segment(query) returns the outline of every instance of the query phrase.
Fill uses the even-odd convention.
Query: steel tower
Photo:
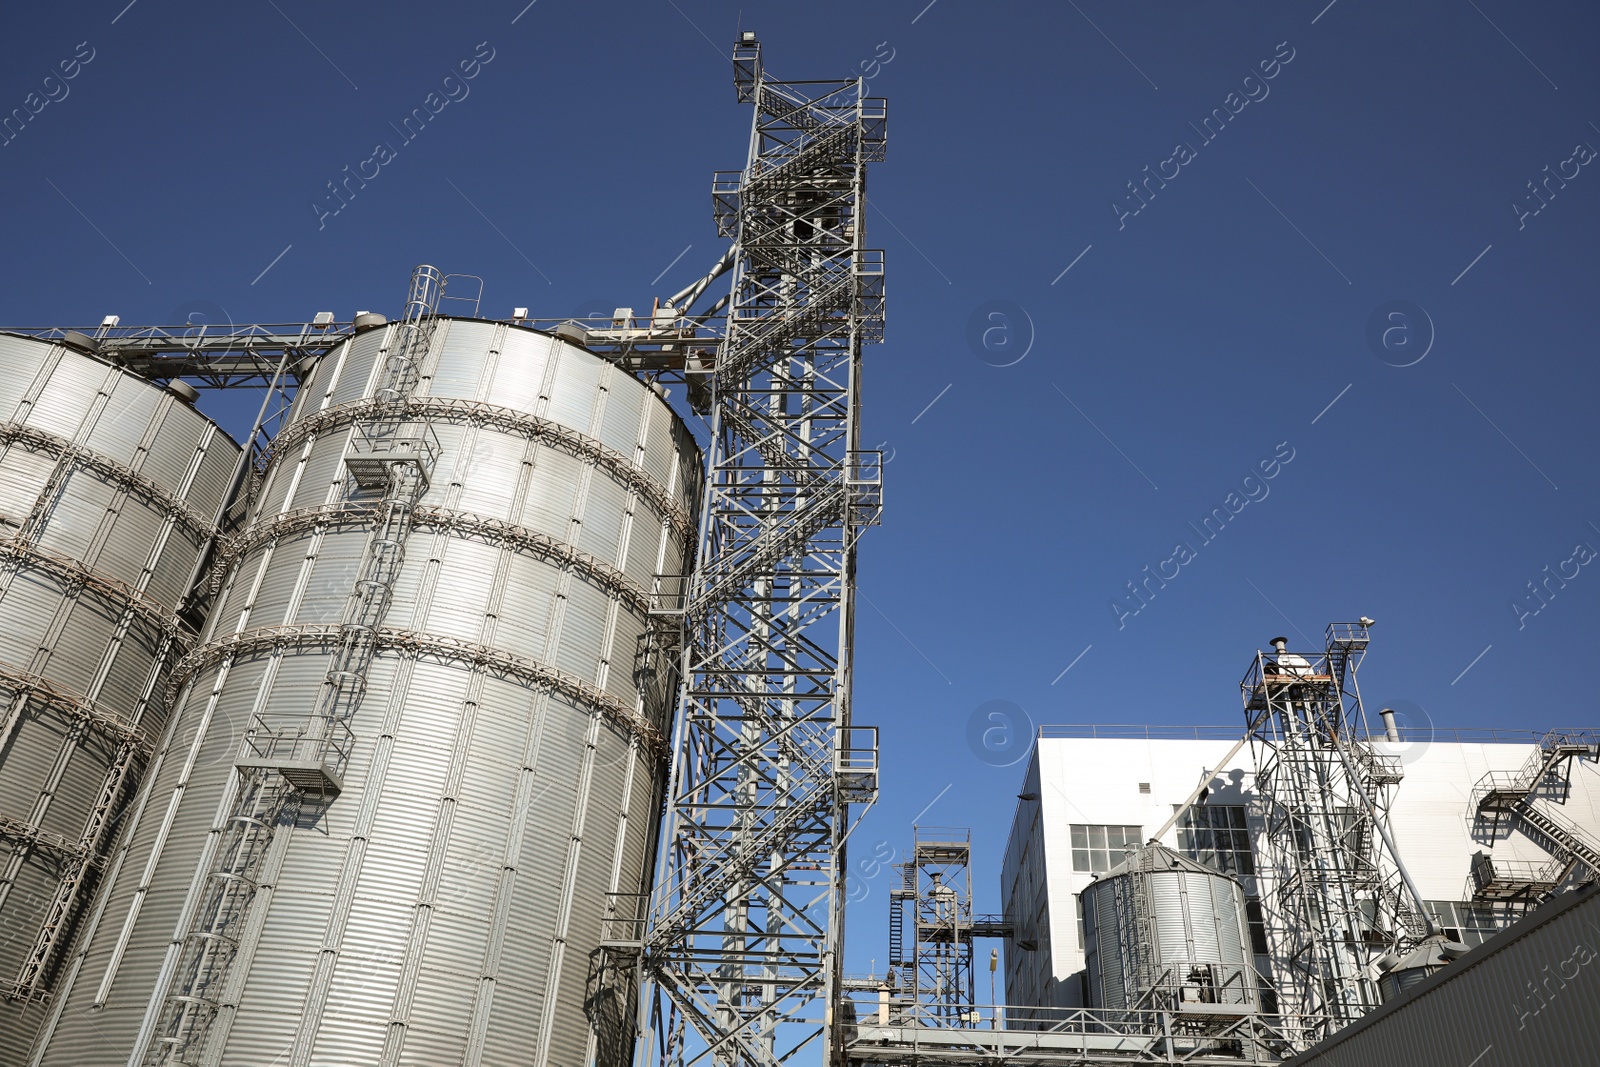
[[[882,455],[859,447],[861,346],[881,340],[883,325],[882,253],[864,247],[865,164],[883,159],[887,109],[859,80],[779,82],[764,75],[759,42],[746,32],[733,51],[737,96],[756,109],[745,171],[715,176],[713,199],[719,233],[735,240],[726,332],[717,353],[711,396],[712,437],[695,571],[678,587],[658,590],[657,610],[684,615],[682,680],[662,851],[642,949],[644,970],[656,987],[655,1016],[662,1062],[774,1067],[818,1046],[825,1063],[841,1060],[832,1014],[839,1001],[846,842],[853,805],[869,805],[876,795],[876,730],[851,726],[851,682],[856,544],[865,528],[880,521]]]
[[[1356,679],[1356,669],[1367,648],[1369,621],[1330,624],[1323,652],[1304,655],[1288,652],[1285,638],[1274,640],[1275,651],[1257,653],[1241,685],[1248,728],[1257,767],[1256,787],[1267,817],[1259,869],[1280,1009],[1303,1046],[1315,1043],[1380,1005],[1374,964],[1388,953],[1402,953],[1432,929],[1396,853],[1387,823],[1393,788],[1402,778],[1400,759],[1373,751]]]
[[[977,1016],[974,976],[974,937],[995,936],[1004,924],[993,916],[976,916],[973,912],[970,864],[971,832],[966,828],[915,826],[911,859],[894,867],[902,873],[902,887],[890,891],[890,967],[894,977],[885,982],[890,996],[903,998],[927,1025],[969,1026]],[[910,912],[912,936],[908,952],[903,937],[906,912]]]

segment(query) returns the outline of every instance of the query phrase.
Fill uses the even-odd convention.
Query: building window
[[[1513,901],[1489,902],[1425,901],[1425,906],[1438,924],[1450,938],[1473,947],[1481,944],[1513,922],[1526,912],[1526,905]]]
[[[1258,955],[1267,955],[1269,951],[1263,910],[1259,898],[1250,897],[1246,899],[1246,912],[1252,952]]]
[[[1201,805],[1188,808],[1180,819],[1177,832],[1179,850],[1189,857],[1225,873],[1237,875],[1254,875],[1254,868],[1244,807],[1232,805]]]
[[[1084,907],[1081,894],[1073,894],[1077,925],[1077,943],[1080,951],[1086,949],[1086,933]]]
[[[1142,826],[1092,825],[1070,824],[1073,855],[1073,870],[1079,872],[1104,873],[1123,860],[1125,850],[1139,846],[1142,832]]]

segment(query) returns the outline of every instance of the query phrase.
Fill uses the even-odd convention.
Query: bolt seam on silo
[[[0,422],[0,444],[18,444],[37,454],[46,455],[100,474],[130,488],[155,506],[162,514],[176,516],[195,536],[209,536],[214,530],[213,524],[196,513],[182,500],[131,468],[96,452],[77,445],[67,439],[35,427],[13,422]]]

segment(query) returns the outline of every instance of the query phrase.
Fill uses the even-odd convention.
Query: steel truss
[[[891,932],[903,926],[903,911],[910,910],[912,931],[909,959],[902,946],[897,953],[891,936],[891,965],[900,968],[890,985],[892,994],[902,994],[918,1005],[931,1024],[962,1025],[976,1002],[973,961],[974,922],[970,867],[970,830],[965,828],[915,827],[912,857],[899,866],[903,879],[901,888],[890,892]]]
[[[847,993],[845,1039],[849,1067],[1123,1067],[1159,1065],[1198,1067],[1276,1067],[1298,1037],[1258,1013],[1202,1017],[1173,1010],[1105,1010],[973,1004],[961,1022],[953,1024],[932,1005],[897,1005],[883,990],[855,989]]]
[[[850,726],[855,550],[863,529],[878,522],[881,505],[880,458],[858,447],[861,345],[882,339],[882,255],[864,248],[865,164],[883,158],[885,108],[859,81],[777,82],[763,75],[759,44],[747,33],[733,52],[738,98],[756,105],[748,164],[736,183],[719,174],[713,192],[719,231],[736,239],[731,299],[711,393],[712,432],[696,568],[686,583],[657,590],[658,611],[685,615],[685,648],[662,852],[642,950],[644,970],[653,983],[662,1062],[774,1067],[807,1048],[830,1064],[844,1062],[833,1011],[839,1006],[845,858],[851,804],[868,805],[876,795],[876,730]]]
[[[1388,953],[1404,953],[1430,929],[1395,853],[1387,824],[1392,792],[1402,775],[1399,759],[1373,751],[1355,673],[1369,641],[1366,625],[1331,624],[1323,652],[1302,655],[1288,652],[1284,638],[1274,642],[1277,651],[1257,653],[1241,685],[1248,729],[1257,768],[1256,788],[1266,821],[1258,867],[1280,1011],[1305,1048],[1379,1006],[1375,962]]]
[[[207,388],[272,386],[285,365],[292,379],[299,381],[321,357],[339,346],[352,335],[351,323],[334,323],[332,313],[321,313],[312,323],[231,325],[227,327],[197,326],[120,326],[115,316],[108,317],[98,328],[77,330],[54,328],[9,328],[4,332],[58,342],[105,359],[138,376],[160,381],[187,378]]]

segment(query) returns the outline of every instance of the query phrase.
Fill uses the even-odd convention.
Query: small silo
[[[1403,956],[1389,955],[1378,961],[1377,965],[1381,975],[1378,983],[1380,996],[1385,1003],[1398,998],[1410,989],[1469,951],[1469,946],[1451,940],[1442,934],[1433,934],[1424,939]]]
[[[94,339],[71,333],[58,342],[0,334],[0,1063],[21,1064],[60,984],[61,970],[98,886],[115,874],[111,851],[126,822],[127,806],[164,732],[168,673],[197,637],[185,602],[242,457],[240,447],[180,394],[121,370],[96,356]]]
[[[643,891],[663,788],[672,673],[654,642],[648,602],[655,578],[687,570],[700,480],[698,451],[684,424],[652,387],[576,345],[518,325],[442,317],[431,321],[403,395],[384,383],[403,325],[366,322],[303,383],[244,529],[224,550],[218,599],[202,642],[183,662],[183,687],[117,881],[106,893],[40,1062],[46,1065],[193,1063],[210,1065],[451,1064],[576,1067],[594,1056],[592,980],[609,896]],[[266,750],[308,724],[328,683],[371,552],[383,550],[383,504],[362,489],[374,418],[405,426],[432,456],[383,596],[387,603],[341,733],[338,773],[285,810],[251,875],[250,900],[232,925],[204,916],[238,789],[274,757]],[[227,941],[226,957],[203,984],[186,979],[193,943],[204,936]],[[205,1024],[180,1033],[173,1022],[187,1013]]]
[[[1152,1009],[1247,1013],[1256,1010],[1258,998],[1243,889],[1236,880],[1152,842],[1091,883],[1082,893],[1089,1003],[1092,1008],[1112,1010]]]

